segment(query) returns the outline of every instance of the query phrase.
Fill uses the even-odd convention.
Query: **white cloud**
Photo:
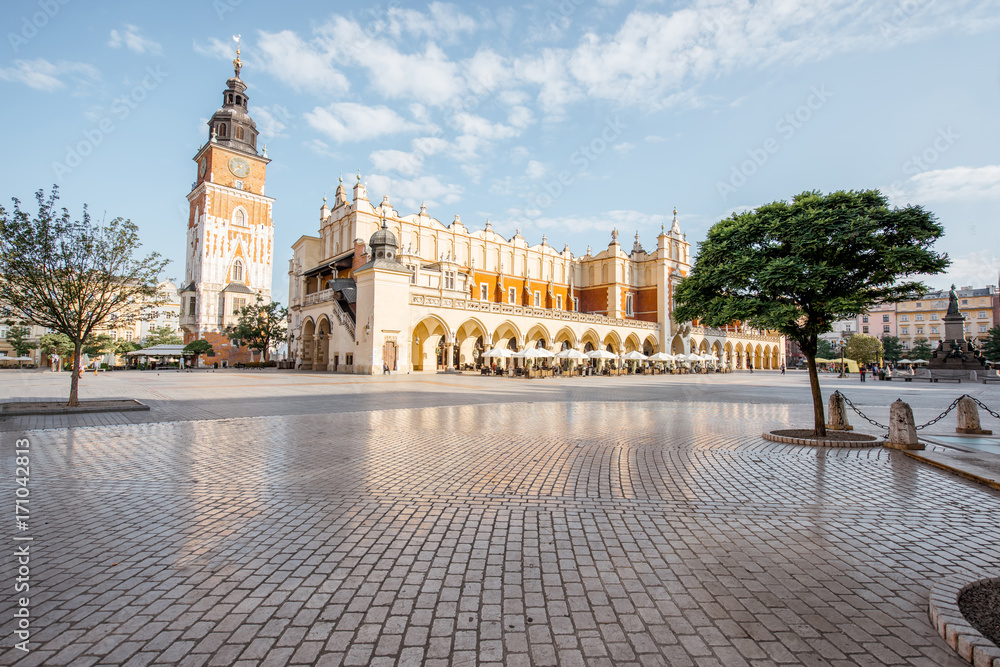
[[[664,137],[657,135],[649,135],[644,138],[644,142],[651,143],[661,143],[667,141]]]
[[[421,203],[425,203],[428,208],[433,208],[442,204],[452,204],[461,200],[463,189],[460,185],[443,183],[437,176],[423,176],[411,179],[394,178],[380,174],[373,174],[368,177],[369,185],[369,193],[380,193],[388,195],[391,200],[401,200],[403,207],[413,210],[418,209]],[[369,196],[374,201],[376,197]]]
[[[980,287],[997,284],[998,274],[1000,270],[1000,257],[993,250],[981,250],[958,256],[950,256],[952,262],[946,273],[923,277],[923,281],[932,287],[942,289],[951,285]]]
[[[412,177],[416,176],[423,170],[424,158],[420,153],[386,149],[372,152],[369,157],[375,170],[379,172],[396,172],[405,176]]]
[[[508,123],[513,127],[519,129],[525,129],[534,122],[534,117],[530,109],[524,106],[515,106],[508,112]]]
[[[602,232],[610,234],[611,228],[616,228],[620,231],[619,242],[625,244],[625,238],[632,236],[637,229],[640,233],[640,241],[650,248],[655,246],[655,238],[660,232],[661,225],[670,225],[670,216],[659,214],[652,214],[635,210],[613,210],[594,215],[554,216],[545,216],[536,211],[511,209],[507,211],[507,226],[515,226],[520,228],[523,232],[548,233],[550,245],[561,244],[564,237],[568,242],[583,232]],[[574,253],[580,255],[584,254],[584,249],[575,248]],[[561,239],[550,232],[563,235]],[[608,235],[608,242],[612,241]]]
[[[452,148],[452,145],[447,140],[437,137],[419,137],[411,140],[411,146],[414,151],[426,156],[430,156],[444,152]]]
[[[494,140],[506,139],[517,136],[521,133],[518,129],[498,123],[492,123],[484,117],[473,114],[463,112],[454,115],[453,119],[454,123],[463,134],[477,139]]]
[[[158,43],[141,35],[138,27],[134,25],[126,25],[123,32],[113,29],[110,32],[110,36],[107,45],[112,48],[121,48],[122,46],[136,53],[141,54],[162,55],[162,46]]]
[[[461,11],[456,5],[434,1],[429,6],[426,14],[416,10],[390,7],[388,11],[388,21],[378,22],[377,27],[383,29],[396,38],[406,34],[418,37],[425,36],[442,40],[456,40],[461,34],[475,32],[479,26],[474,19]]]
[[[531,179],[539,179],[545,176],[546,170],[545,166],[540,162],[531,159],[526,166],[525,175]]]
[[[94,67],[84,63],[61,61],[53,63],[45,59],[35,59],[33,60],[14,60],[11,67],[6,68],[0,67],[0,80],[22,83],[33,89],[50,92],[67,87],[62,78],[82,78],[91,81],[100,80],[100,72]]]
[[[193,42],[193,50],[200,55],[213,58],[227,60],[232,59],[235,55],[233,47],[230,42],[225,42],[217,38],[211,38],[207,44],[201,44],[196,41]]]
[[[965,202],[1000,199],[1000,164],[980,167],[954,167],[949,169],[926,171],[910,178],[907,185],[908,199],[913,203],[950,201],[957,200]]]
[[[304,115],[311,126],[339,142],[371,139],[380,136],[420,130],[420,126],[405,120],[394,111],[384,106],[370,107],[355,103],[333,103],[327,107],[316,107],[312,112],[308,112]]]
[[[634,149],[635,145],[631,143],[627,142],[622,142],[613,145],[612,148],[616,151],[622,154],[626,154]]]
[[[290,115],[288,111],[285,107],[276,104],[269,106],[260,106],[254,107],[251,111],[252,115],[256,122],[259,133],[262,140],[266,140],[276,137],[283,137],[288,135],[282,134],[290,121]]]
[[[285,30],[277,33],[259,32],[260,39],[257,49],[261,55],[263,67],[278,79],[288,82],[295,90],[316,90],[342,94],[349,90],[350,84],[346,76],[331,64],[338,54],[325,47],[321,42],[306,43],[292,31]]]
[[[303,143],[305,146],[317,154],[324,156],[330,156],[332,153],[330,146],[321,140],[316,138],[315,138]]]

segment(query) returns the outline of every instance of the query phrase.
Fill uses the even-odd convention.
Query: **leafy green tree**
[[[183,343],[183,338],[167,324],[162,326],[151,329],[143,340],[145,347],[152,347],[158,345],[179,345]]]
[[[138,350],[142,348],[140,344],[124,339],[119,339],[115,346],[114,351],[117,356],[126,356],[130,352]]]
[[[42,352],[49,355],[55,354],[60,357],[60,367],[64,367],[67,359],[71,357],[75,347],[73,342],[69,337],[64,334],[58,333],[48,333],[40,337],[39,342],[39,346]]]
[[[13,348],[15,355],[19,357],[28,355],[31,350],[38,347],[38,343],[28,340],[30,333],[30,328],[24,326],[16,325],[9,328],[6,338],[6,342]]]
[[[778,201],[715,223],[701,245],[695,266],[676,288],[676,321],[702,320],[707,326],[722,326],[739,320],[754,328],[779,331],[797,343],[807,359],[813,405],[815,435],[826,435],[823,399],[816,367],[819,335],[831,331],[835,321],[859,316],[878,303],[894,303],[928,288],[910,276],[940,273],[950,264],[947,256],[930,249],[943,230],[932,214],[917,206],[890,209],[887,198],[876,190],[840,191],[824,196],[819,191],[803,192],[790,202]]]
[[[990,328],[987,333],[982,342],[982,350],[983,354],[988,360],[995,361],[1000,360],[1000,324]]]
[[[901,341],[897,336],[882,336],[883,353],[883,357],[887,362],[895,363],[904,357],[904,352]]]
[[[845,353],[847,357],[853,359],[859,363],[865,365],[874,363],[878,361],[882,353],[882,343],[877,337],[865,334],[855,334],[848,339]]]
[[[263,355],[263,360],[267,362],[271,346],[284,339],[287,325],[287,309],[280,306],[279,302],[264,303],[262,298],[258,295],[255,304],[251,304],[240,309],[238,323],[227,332],[228,337],[236,346],[243,345]]]
[[[137,225],[118,217],[106,224],[93,222],[85,205],[81,220],[73,220],[66,209],[57,210],[58,188],[54,185],[48,198],[41,189],[35,195],[39,211],[34,216],[21,209],[20,201],[14,197],[12,211],[0,207],[0,308],[0,316],[10,316],[42,326],[64,335],[73,343],[74,371],[78,370],[84,341],[115,312],[125,319],[142,315],[134,304],[145,301],[150,307],[161,302],[156,291],[158,276],[167,263],[156,252],[137,260],[134,255],[141,246]],[[78,372],[73,372],[68,405],[78,406]]]
[[[832,359],[835,356],[839,356],[839,353],[832,343],[825,339],[819,339],[817,342],[817,348],[816,357]]]
[[[194,354],[193,365],[197,368],[198,358],[200,354],[210,353],[214,351],[212,345],[207,340],[199,339],[191,342],[186,345],[183,350],[186,353],[190,353]]]
[[[82,352],[87,355],[94,357],[103,355],[114,351],[117,342],[108,334],[91,335],[84,343],[82,347]]]
[[[930,360],[932,353],[932,349],[928,339],[926,338],[919,338],[914,340],[914,345],[910,352],[910,358],[914,360],[922,359],[923,360]]]

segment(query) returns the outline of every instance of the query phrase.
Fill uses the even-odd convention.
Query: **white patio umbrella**
[[[674,355],[669,354],[662,352],[658,352],[646,358],[651,361],[662,362],[667,362],[674,361],[675,359]]]
[[[601,349],[602,350],[594,350],[586,353],[586,356],[592,359],[617,359],[619,356],[605,350]]]
[[[519,353],[514,357],[528,359],[551,358],[555,356],[552,352],[544,348],[531,348]]]
[[[574,360],[578,361],[588,359],[587,355],[573,348],[569,348],[559,352],[554,355],[556,358],[563,359]]]
[[[514,356],[513,352],[507,348],[494,348],[489,351],[483,354],[483,358],[496,358],[505,359]]]
[[[897,365],[908,365],[914,363],[913,361],[904,358],[896,362]]]
[[[910,362],[914,365],[922,365],[927,364],[930,362],[929,361],[921,359],[920,359]]]
[[[636,351],[630,351],[622,356],[622,360],[633,361],[644,361],[650,358],[640,352]]]

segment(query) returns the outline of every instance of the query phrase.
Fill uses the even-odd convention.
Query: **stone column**
[[[828,422],[826,425],[826,429],[847,431],[853,430],[853,426],[849,425],[846,410],[846,404],[843,396],[839,391],[833,393],[830,397],[828,403]]]
[[[917,440],[915,423],[911,408],[907,403],[898,399],[890,405],[889,439],[884,446],[888,448],[907,450],[922,450],[926,447]]]
[[[973,399],[968,396],[964,396],[959,401],[956,408],[957,414],[957,425],[956,432],[963,434],[992,435],[992,430],[983,430],[981,426],[978,409],[977,405]]]

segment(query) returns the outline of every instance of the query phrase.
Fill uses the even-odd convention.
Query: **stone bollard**
[[[846,410],[846,404],[843,396],[838,390],[830,396],[828,403],[828,413],[829,423],[826,424],[826,428],[832,430],[841,430],[846,431],[853,430],[853,426],[849,425]]]
[[[909,450],[922,450],[926,447],[917,440],[915,423],[911,408],[907,403],[898,399],[890,405],[889,430],[889,438],[884,446],[889,448]]]
[[[957,425],[956,432],[961,434],[992,435],[992,430],[982,430],[977,405],[973,399],[968,396],[963,396],[959,401],[956,408],[957,414]]]

